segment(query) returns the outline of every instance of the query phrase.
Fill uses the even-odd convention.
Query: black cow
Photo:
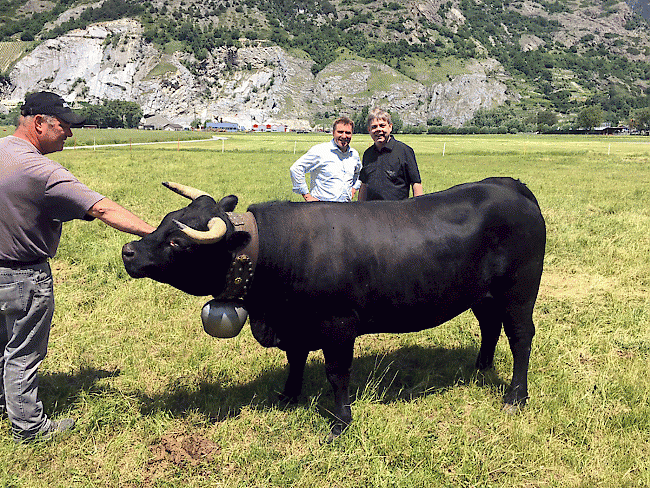
[[[318,203],[274,202],[252,205],[246,214],[232,214],[238,199],[231,195],[217,203],[212,197],[191,188],[169,183],[165,185],[193,200],[187,207],[168,214],[154,233],[123,246],[125,268],[132,277],[149,277],[194,295],[210,295],[242,304],[248,310],[253,334],[264,347],[276,346],[286,351],[290,369],[283,396],[294,400],[300,393],[304,368],[309,351],[323,349],[327,377],[334,390],[336,421],[331,432],[336,437],[351,420],[349,384],[355,338],[363,334],[386,332],[413,332],[436,326],[471,308],[478,320],[483,339],[475,366],[480,369],[492,367],[495,348],[503,326],[514,360],[511,385],[504,398],[506,405],[523,406],[527,399],[527,373],[534,328],[532,315],[541,279],[546,238],[545,223],[535,197],[523,183],[509,178],[491,178],[408,200],[355,203]]]

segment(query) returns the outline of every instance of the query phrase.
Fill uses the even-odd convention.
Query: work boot
[[[71,430],[74,426],[76,422],[74,418],[66,418],[56,421],[52,421],[48,420],[46,427],[42,429],[34,435],[28,435],[26,436],[20,433],[14,432],[14,441],[17,443],[28,443],[37,440],[41,440],[46,441],[50,439],[55,435],[59,433]]]

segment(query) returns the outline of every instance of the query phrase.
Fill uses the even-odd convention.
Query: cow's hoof
[[[524,405],[522,404],[515,404],[505,403],[502,408],[503,412],[509,415],[514,415],[519,413],[522,409]]]
[[[331,429],[330,432],[325,440],[325,443],[329,444],[342,435],[345,430],[347,429],[348,425],[338,422],[334,424]]]
[[[527,392],[525,392],[521,389],[516,388],[512,388],[503,396],[504,409],[508,406],[515,408],[521,409],[526,405],[528,397]]]
[[[475,367],[478,371],[483,372],[493,368],[494,365],[493,360],[482,360],[481,358],[477,358],[477,360],[475,364]]]
[[[286,406],[290,405],[294,405],[298,403],[298,395],[288,395],[284,393],[280,393],[278,399],[279,403]]]

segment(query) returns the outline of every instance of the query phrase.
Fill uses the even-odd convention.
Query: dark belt
[[[46,263],[48,259],[46,258],[41,258],[31,261],[24,261],[4,260],[0,260],[0,267],[11,268],[13,269],[38,265]]]

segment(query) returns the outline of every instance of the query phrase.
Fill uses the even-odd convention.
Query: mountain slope
[[[648,6],[608,0],[581,1],[565,0],[437,0],[400,2],[333,0],[210,0],[202,3],[185,0],[154,0],[142,3],[129,0],[106,0],[92,4],[30,0],[25,4],[4,0],[11,5],[0,30],[0,41],[35,38],[44,42],[5,74],[4,98],[15,100],[31,89],[29,75],[37,65],[45,69],[31,84],[58,90],[72,99],[95,102],[104,98],[121,98],[140,102],[147,111],[166,112],[168,116],[186,123],[196,118],[229,117],[252,121],[273,117],[325,123],[335,114],[355,114],[368,105],[381,104],[397,112],[407,125],[422,125],[438,117],[446,124],[458,126],[495,109],[502,120],[521,120],[541,111],[552,111],[568,121],[587,104],[600,104],[611,122],[625,121],[634,110],[648,106],[650,81],[650,39],[647,22],[638,13]],[[111,21],[93,29],[105,29],[98,46],[85,50],[92,59],[76,59],[70,50],[95,36],[87,26],[100,21]],[[118,21],[128,14],[134,21]]]

